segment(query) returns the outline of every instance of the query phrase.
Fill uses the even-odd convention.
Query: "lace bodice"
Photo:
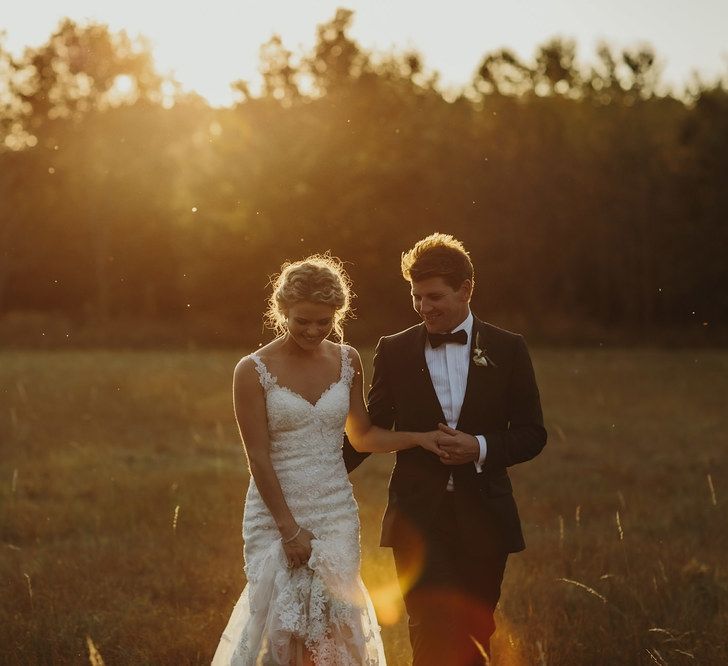
[[[279,385],[276,377],[271,374],[260,357],[255,354],[250,355],[256,366],[262,386],[266,395],[266,400],[271,451],[278,451],[288,439],[287,433],[294,433],[297,438],[301,436],[302,431],[310,430],[311,434],[319,434],[322,428],[327,432],[337,431],[342,434],[349,407],[349,395],[354,372],[349,350],[341,345],[341,365],[339,378],[330,385],[313,404],[288,387]],[[324,445],[323,438],[318,438],[315,443]],[[287,454],[294,455],[292,451]]]

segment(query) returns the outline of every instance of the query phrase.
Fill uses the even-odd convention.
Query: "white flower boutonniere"
[[[476,335],[475,345],[472,359],[474,364],[478,366],[485,367],[491,366],[498,367],[487,354],[487,350],[481,346],[480,333],[479,331]]]

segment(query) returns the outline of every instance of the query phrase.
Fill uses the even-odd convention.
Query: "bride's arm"
[[[306,549],[310,554],[310,532],[303,530],[294,538],[300,528],[287,504],[277,476],[271,461],[265,397],[260,385],[257,371],[252,359],[246,357],[237,364],[234,374],[233,389],[235,416],[246,453],[251,473],[261,497],[268,508],[276,523],[286,547],[287,555],[291,556],[290,549],[301,550],[301,562],[294,556],[289,558],[296,566],[307,559]]]
[[[412,448],[420,446],[441,456],[445,453],[438,447],[436,439],[441,435],[436,431],[430,432],[415,432],[393,431],[381,428],[372,424],[366,408],[364,397],[362,362],[358,353],[354,348],[348,347],[354,371],[350,397],[350,407],[346,422],[346,434],[353,448],[360,452],[389,452]]]

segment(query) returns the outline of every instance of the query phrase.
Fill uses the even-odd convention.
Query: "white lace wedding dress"
[[[301,663],[304,645],[318,666],[384,666],[385,660],[379,629],[371,600],[360,578],[360,554],[358,510],[344,464],[341,449],[353,371],[346,347],[341,346],[341,370],[339,380],[331,385],[314,405],[288,388],[279,385],[258,356],[252,354],[266,397],[271,459],[287,502],[298,524],[313,532],[312,553],[307,566],[289,570],[276,525],[251,478],[246,500],[243,523],[244,554],[247,585],[235,606],[212,661],[213,666],[286,665]]]

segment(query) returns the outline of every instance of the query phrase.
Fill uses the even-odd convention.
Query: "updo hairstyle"
[[[286,324],[288,310],[292,305],[302,302],[309,302],[329,305],[335,308],[333,323],[333,329],[339,341],[343,342],[343,323],[350,314],[350,301],[354,295],[351,291],[351,282],[343,266],[341,260],[326,253],[313,255],[299,261],[283,263],[280,274],[272,279],[273,291],[268,302],[268,309],[265,316],[266,324],[275,331],[278,336],[284,335],[287,329]]]

